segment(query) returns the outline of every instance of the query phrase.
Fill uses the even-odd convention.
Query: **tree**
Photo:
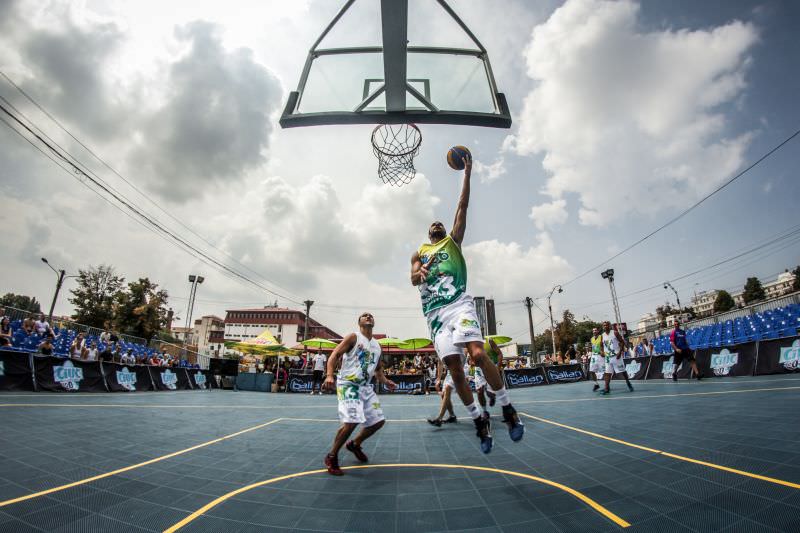
[[[676,313],[678,311],[671,307],[668,303],[656,308],[656,314],[658,318],[660,327],[665,328],[667,325],[666,318]]]
[[[102,264],[98,266],[90,266],[86,269],[81,269],[77,278],[78,287],[70,291],[73,296],[68,301],[75,306],[74,320],[79,323],[98,328],[106,328],[114,318],[114,305],[123,287],[124,278],[117,275],[114,267]]]
[[[790,290],[791,292],[800,291],[800,266],[798,266],[791,272],[794,276],[794,278],[793,283]]]
[[[141,278],[137,281],[129,283],[126,291],[120,293],[117,300],[114,328],[123,333],[144,338],[148,341],[167,325],[168,310],[167,306],[168,294],[166,290],[158,290],[158,285],[152,282],[147,278]]]
[[[562,354],[566,353],[568,347],[576,342],[577,336],[577,331],[575,318],[573,313],[567,309],[563,311],[563,312],[561,321],[557,323],[555,330],[556,336],[556,347]]]
[[[12,293],[6,293],[0,300],[0,305],[6,306],[33,313],[40,313],[41,309],[40,304],[35,297],[31,297],[24,295],[19,295]]]
[[[743,298],[745,305],[765,299],[765,292],[760,281],[757,277],[748,277],[744,287]]]
[[[720,313],[728,311],[736,307],[736,305],[734,300],[730,293],[724,290],[719,290],[716,297],[713,307],[713,313]]]

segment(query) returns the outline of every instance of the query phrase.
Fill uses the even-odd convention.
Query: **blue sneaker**
[[[524,425],[520,420],[513,406],[509,404],[509,405],[503,407],[503,420],[508,425],[509,435],[512,441],[517,442],[523,438],[524,432]]]
[[[474,420],[477,435],[480,439],[480,444],[481,450],[485,455],[491,452],[493,444],[493,439],[490,432],[491,426],[490,420],[480,417]]]
[[[606,389],[604,389],[599,393],[602,395],[606,395],[610,394],[610,390]]]

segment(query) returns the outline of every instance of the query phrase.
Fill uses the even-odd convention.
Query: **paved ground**
[[[437,397],[382,396],[389,423],[365,447],[373,465],[392,464],[397,466],[348,470],[342,479],[318,473],[286,478],[246,490],[218,502],[201,515],[192,514],[215,499],[258,482],[319,469],[337,423],[334,397],[218,391],[118,394],[0,394],[0,531],[162,531],[190,517],[180,531],[414,531],[619,531],[629,522],[628,531],[800,531],[800,378],[787,376],[710,380],[699,383],[640,382],[635,393],[624,392],[618,383],[611,397],[595,397],[588,382],[511,391],[518,410],[539,418],[525,418],[528,432],[521,443],[511,443],[501,423],[495,423],[495,449],[488,457],[480,454],[470,421],[435,429],[422,420],[437,411]],[[342,465],[355,465],[353,458],[344,452]],[[40,494],[73,482],[74,486]]]

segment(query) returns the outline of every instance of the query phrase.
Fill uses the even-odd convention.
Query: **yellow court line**
[[[556,482],[527,474],[494,468],[467,465],[408,463],[392,464],[359,465],[342,467],[342,470],[350,470],[376,468],[424,468],[461,469],[491,472],[533,480],[559,489],[572,495],[585,503],[611,521],[624,528],[628,528],[631,524],[587,496],[576,490]],[[210,502],[170,527],[164,530],[164,533],[174,533],[218,505],[231,498],[240,494],[256,488],[281,481],[315,474],[326,473],[326,469],[314,470],[290,474],[261,481],[235,490],[221,496]]]
[[[791,390],[799,390],[800,386],[791,386],[789,387],[775,387],[752,389],[745,389],[729,391],[710,391],[691,393],[684,393],[645,395],[640,394],[619,396],[605,396],[586,398],[579,398],[552,400],[531,400],[515,401],[514,405],[525,404],[539,404],[601,401],[601,402],[613,400],[624,400],[628,401],[642,399],[695,396],[718,395],[757,392]]]
[[[731,473],[796,489],[800,489],[800,484],[791,482],[725,466],[680,455],[640,445],[568,425],[520,412],[519,414],[528,418],[587,435],[619,444],[679,460],[696,464]]]
[[[265,423],[261,424],[215,439],[181,450],[145,461],[115,470],[49,489],[0,502],[0,508],[16,503],[75,487],[132,470],[171,458],[244,434],[271,425],[284,419],[278,418]]]

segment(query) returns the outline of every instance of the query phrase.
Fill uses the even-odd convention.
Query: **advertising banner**
[[[0,390],[5,391],[34,391],[32,370],[31,369],[31,354],[13,351],[0,351]]]
[[[756,343],[746,343],[724,348],[716,348],[696,350],[695,354],[698,366],[705,377],[746,376],[753,376],[756,360]]]
[[[574,364],[572,365],[560,365],[548,367],[545,367],[545,374],[547,379],[550,384],[576,382],[585,379],[585,374],[580,364]]]
[[[506,387],[509,388],[529,387],[547,384],[543,367],[537,367],[535,368],[504,369]]]
[[[55,357],[34,355],[33,357],[36,381],[38,389],[56,392],[68,391],[73,392],[107,392],[99,361],[87,361],[63,359]]]
[[[800,372],[800,338],[794,337],[762,341],[758,344],[758,357],[756,371],[756,375],[789,373]]]
[[[625,369],[628,375],[630,380],[646,380],[648,368],[651,362],[651,357],[639,357],[637,358],[624,358]],[[612,379],[624,379],[623,375],[614,374]]]
[[[211,380],[209,379],[204,371],[197,369],[191,369],[187,371],[192,388],[200,390],[206,390],[211,388]]]
[[[647,370],[647,380],[660,379],[672,379],[673,372],[677,369],[674,368],[674,359],[673,355],[662,355],[658,356],[652,356],[650,364]],[[691,374],[691,366],[685,359],[677,370],[679,379],[688,379]]]
[[[103,362],[102,367],[109,390],[113,392],[125,392],[148,391],[154,390],[152,381],[147,366],[141,365],[126,365],[115,363],[107,363]]]
[[[156,388],[156,390],[163,391],[186,390],[191,389],[188,376],[185,369],[181,368],[166,368],[151,366],[149,368],[151,377]]]
[[[377,392],[380,394],[407,394],[423,392],[425,377],[421,374],[415,375],[398,375],[386,376],[392,381],[397,384],[397,388],[393,391],[389,391],[382,383],[377,388]]]
[[[290,392],[303,393],[303,392],[307,393],[311,392],[313,383],[313,377],[310,372],[301,374],[289,373],[287,391]]]

